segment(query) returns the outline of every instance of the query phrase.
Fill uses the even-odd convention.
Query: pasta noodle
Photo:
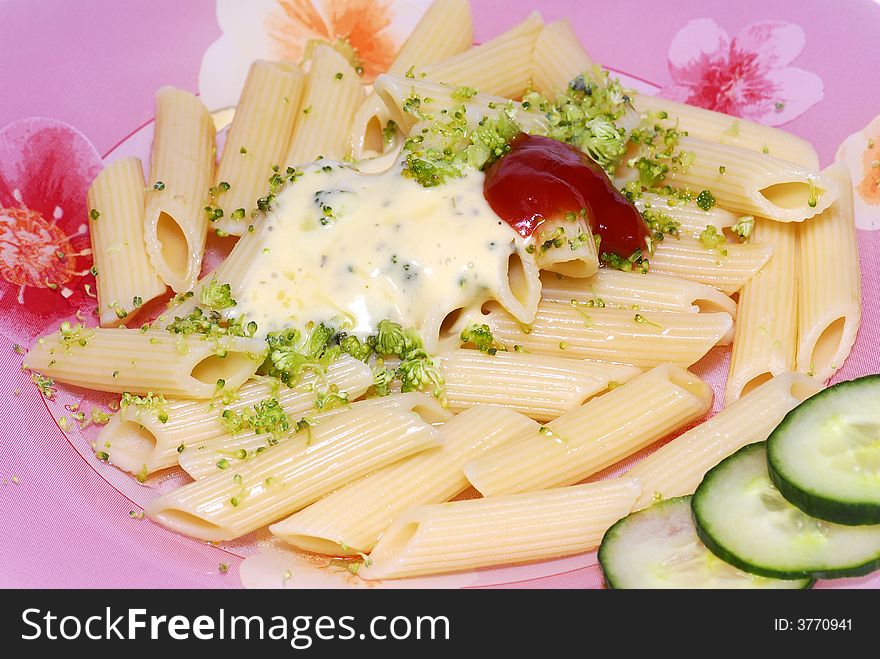
[[[542,491],[414,507],[400,516],[382,537],[370,556],[370,563],[359,570],[358,575],[366,579],[388,579],[471,569],[502,563],[519,563],[586,552],[597,547],[605,531],[615,522],[629,512],[640,491],[638,481],[631,479],[615,479],[606,481]]]
[[[733,316],[736,311],[736,303],[730,298],[711,286],[680,278],[650,273],[630,273],[604,268],[585,280],[563,277],[553,273],[543,273],[541,277],[542,287],[542,301],[566,304],[572,301],[597,306],[612,306],[654,311],[695,312],[725,312]]]
[[[333,386],[351,401],[363,394],[372,384],[372,375],[367,365],[346,355],[331,363],[324,374],[307,373],[295,387],[289,387],[272,378],[257,378],[246,382],[235,392],[234,399],[227,405],[222,404],[223,389],[216,391],[219,399],[210,401],[168,400],[162,405],[148,410],[132,404],[114,416],[98,435],[98,444],[114,465],[133,473],[150,473],[176,465],[179,459],[183,465],[193,457],[206,458],[212,469],[221,456],[208,453],[208,445],[213,440],[228,437],[229,431],[221,416],[224,411],[240,412],[269,399],[277,400],[286,415],[294,420],[314,409],[321,389]],[[238,449],[236,445],[229,460],[234,460]],[[264,445],[266,440],[261,438],[258,445]],[[256,433],[243,433],[251,438]]]
[[[639,113],[652,113],[665,112],[676,121],[680,130],[687,131],[690,136],[704,140],[713,141],[767,154],[775,158],[792,162],[808,170],[817,170],[819,166],[818,156],[813,148],[807,141],[785,132],[762,124],[701,108],[673,101],[657,96],[638,94],[633,99],[633,105]]]
[[[577,76],[592,69],[594,63],[581,45],[568,20],[559,20],[545,25],[538,37],[535,46],[533,64],[533,86],[536,91],[547,97],[552,97],[556,92],[566,89],[569,82]]]
[[[192,288],[200,272],[209,218],[204,209],[214,172],[215,130],[211,116],[198,98],[186,91],[164,86],[156,94],[156,127],[152,150],[150,176],[146,198],[144,237],[151,262],[160,278],[176,292],[181,293]]]
[[[840,368],[852,349],[861,320],[861,283],[853,211],[852,185],[846,166],[840,162],[823,171],[825,175],[835,181],[842,190],[837,202],[821,215],[798,228],[800,289],[798,313],[797,369],[824,381],[830,377]]]
[[[783,222],[799,222],[813,217],[828,208],[838,195],[837,185],[826,176],[803,168],[793,163],[749,150],[685,136],[678,142],[682,151],[694,154],[693,163],[670,173],[669,180],[672,184],[684,187],[696,193],[709,188],[720,205],[735,212],[756,215]],[[719,167],[724,167],[723,175]]]
[[[686,367],[698,361],[714,346],[723,342],[732,328],[733,320],[728,313],[708,313],[702,314],[671,312],[653,315],[630,309],[590,306],[581,303],[563,304],[541,301],[534,322],[526,326],[491,303],[483,306],[488,314],[483,318],[497,340],[508,347],[519,346],[536,353],[626,363],[641,367],[649,367],[668,362]]]
[[[796,239],[796,225],[788,225],[757,218],[751,239],[758,244],[770,244],[773,248],[773,255],[768,263],[745,285],[740,294],[731,361],[725,392],[725,404],[729,405],[740,396],[771,377],[794,369],[797,337],[792,330],[796,326],[798,283]]]
[[[610,383],[618,384],[628,381],[641,373],[640,369],[630,366],[516,352],[498,352],[492,356],[473,350],[453,350],[442,355],[439,360],[446,384],[446,396],[450,410],[459,411],[478,405],[490,404],[507,407],[539,421],[547,421],[582,404],[586,399],[607,389]]]
[[[331,494],[270,528],[274,535],[299,548],[319,553],[353,555],[371,550],[393,520],[410,507],[446,501],[461,493],[469,486],[461,468],[467,461],[506,443],[512,438],[537,428],[537,424],[516,412],[493,406],[480,406],[463,412],[442,427],[443,445],[439,450],[425,452],[374,473]]]
[[[95,264],[100,324],[104,327],[115,326],[134,316],[144,304],[165,292],[166,286],[158,277],[146,253],[143,234],[144,204],[144,182],[141,162],[135,158],[125,158],[108,165],[97,177],[88,190],[88,205],[93,218],[90,229],[92,251]]]
[[[711,406],[712,396],[711,388],[689,372],[671,365],[664,365],[655,368],[570,412],[566,413],[544,426],[542,430],[468,463],[464,470],[470,483],[486,497],[562,486],[576,483],[630,455],[705,414]]]
[[[321,44],[314,48],[297,121],[294,128],[285,165],[294,167],[314,161],[318,157],[340,161],[349,155],[351,126],[355,112],[364,100],[365,93],[358,74],[345,58],[330,46]]]
[[[642,485],[642,493],[635,507],[643,508],[659,498],[670,498],[692,493],[710,468],[745,445],[765,440],[788,412],[819,390],[819,386],[808,377],[794,373],[783,373],[756,387],[708,420],[682,434],[656,451],[627,471],[625,476],[639,479]]]
[[[210,399],[217,391],[217,380],[223,380],[232,391],[254,374],[265,356],[265,343],[259,340],[236,337],[214,340],[195,335],[175,335],[159,330],[144,331],[112,328],[100,329],[74,330],[74,335],[66,335],[64,330],[40,339],[26,356],[25,367],[39,372],[56,380],[102,391],[140,393],[160,392],[166,395],[199,399]]]
[[[440,433],[414,414],[375,408],[361,413],[342,414],[315,428],[310,444],[304,447],[296,442],[285,442],[259,455],[235,470],[219,469],[217,473],[154,499],[144,510],[150,518],[178,532],[209,541],[231,540],[295,512],[345,484],[400,459],[439,445]]]
[[[214,184],[214,214],[218,208],[223,213],[212,225],[214,229],[222,233],[241,236],[246,231],[258,198],[266,195],[270,189],[269,180],[273,173],[273,168],[282,165],[290,142],[301,101],[305,77],[297,65],[288,61],[274,62],[258,60],[251,65],[232,125],[227,136]]]
[[[398,412],[414,412],[427,423],[438,424],[452,419],[452,414],[443,408],[436,399],[425,394],[413,392],[363,400],[352,404],[323,410],[317,409],[314,405],[302,411],[298,409],[288,412],[292,431],[279,437],[268,434],[259,434],[251,430],[233,434],[226,431],[204,439],[198,443],[191,443],[191,448],[183,451],[179,457],[180,466],[192,477],[198,480],[217,473],[218,464],[222,459],[227,468],[235,468],[282,441],[306,447],[313,441],[314,430],[316,426],[337,415],[350,412],[364,412],[371,409],[381,409]],[[287,404],[285,410],[291,407]]]
[[[723,245],[714,249],[708,249],[703,243],[684,240],[667,239],[657,245],[650,259],[651,272],[690,280],[712,286],[727,294],[732,294],[740,290],[769,260],[772,254],[772,246],[747,243],[743,244],[732,243]]]
[[[423,75],[429,80],[456,85],[467,85],[488,94],[509,98],[519,98],[525,93],[530,83],[535,42],[543,27],[543,22],[538,12],[533,12],[526,19],[503,34],[448,59],[417,69],[414,73],[416,79]]]

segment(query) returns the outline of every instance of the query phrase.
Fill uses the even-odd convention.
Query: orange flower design
[[[379,0],[324,0],[321,5],[323,15],[311,0],[278,0],[279,10],[272,12],[266,20],[266,30],[272,41],[274,57],[301,61],[307,53],[310,42],[316,40],[330,43],[353,60],[353,65],[362,68],[364,81],[369,83],[379,74],[386,71],[395,58],[397,49],[393,41],[386,32],[392,21],[390,2]]]
[[[866,203],[873,205],[880,205],[880,124],[877,129],[868,139],[867,148],[863,154],[864,177],[857,187],[857,191]]]

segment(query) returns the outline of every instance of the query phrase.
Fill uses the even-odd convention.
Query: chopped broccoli
[[[706,189],[701,191],[698,195],[696,199],[697,206],[705,211],[709,211],[716,203],[716,201],[710,190]]]
[[[290,419],[277,399],[273,397],[259,402],[252,406],[236,411],[227,409],[221,415],[223,426],[232,434],[237,434],[247,430],[253,430],[258,434],[271,434],[276,438],[280,437],[290,429]]]
[[[747,241],[750,237],[754,228],[755,222],[755,216],[747,215],[739,218],[739,219],[735,224],[731,226],[731,230],[744,241]]]
[[[200,302],[207,307],[214,310],[220,310],[236,306],[237,302],[231,297],[231,284],[221,284],[214,278],[211,282],[203,287],[200,294]]]
[[[472,344],[480,351],[492,355],[496,354],[499,349],[495,342],[494,338],[488,325],[484,324],[480,325],[472,324],[461,332],[460,339],[462,344]]]
[[[334,330],[322,323],[313,329],[304,341],[299,330],[291,328],[269,334],[266,339],[269,346],[269,356],[267,360],[267,374],[277,378],[289,386],[295,386],[305,372],[324,373],[329,365],[341,352],[337,344],[333,342],[336,336]]]

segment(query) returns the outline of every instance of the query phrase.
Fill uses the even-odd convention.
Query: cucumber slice
[[[718,558],[701,543],[694,528],[691,511],[691,495],[658,502],[620,520],[605,533],[598,554],[608,587],[618,589],[634,588],[651,589],[752,589],[808,589],[814,582],[810,579],[786,580],[770,579],[739,570]]]
[[[707,473],[691,499],[697,533],[706,546],[720,558],[744,570],[765,576],[780,578],[816,577],[833,578],[866,574],[880,566],[880,526],[844,526],[810,517],[785,499],[770,481],[766,464],[766,442],[746,446],[721,462]]]
[[[770,478],[786,499],[811,516],[834,522],[853,525],[880,524],[880,375],[871,375],[832,386],[811,397],[789,412],[767,440],[768,467]]]

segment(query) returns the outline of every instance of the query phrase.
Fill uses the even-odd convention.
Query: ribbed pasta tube
[[[472,485],[487,497],[510,493],[543,489],[576,483],[634,453],[700,417],[709,410],[712,400],[712,389],[694,375],[678,367],[666,364],[655,368],[623,385],[589,401],[582,406],[557,418],[535,433],[467,464],[464,471]]]
[[[582,46],[568,19],[563,19],[546,24],[536,40],[533,63],[533,86],[536,91],[552,99],[556,93],[565,91],[570,81],[586,71],[590,71],[594,63]]]
[[[156,126],[152,149],[144,225],[144,238],[150,259],[159,277],[177,293],[191,289],[200,272],[209,218],[204,209],[214,175],[215,129],[211,116],[200,100],[191,93],[170,87],[163,87],[156,94]]]
[[[453,56],[465,51],[473,45],[473,29],[470,3],[466,0],[433,0],[401,48],[388,70],[391,75],[404,75],[411,67],[420,68]]]
[[[725,405],[729,405],[744,393],[775,375],[794,370],[797,336],[795,330],[797,319],[798,272],[797,264],[796,225],[779,223],[758,217],[750,239],[756,243],[772,245],[773,255],[770,260],[743,288],[740,294],[731,361],[725,391]]]
[[[543,301],[565,304],[574,300],[580,303],[587,304],[623,307],[652,311],[697,312],[725,312],[734,316],[737,304],[730,298],[711,286],[680,278],[650,273],[634,273],[604,268],[588,279],[578,279],[560,276],[554,273],[541,273]]]
[[[586,399],[607,389],[611,383],[616,385],[630,380],[641,373],[641,369],[632,366],[509,351],[489,355],[473,350],[453,350],[441,355],[438,360],[446,383],[446,397],[450,409],[458,411],[482,404],[492,404],[507,407],[539,421],[547,421],[582,404]]]
[[[63,331],[40,338],[25,358],[25,367],[64,382],[86,388],[119,393],[161,393],[170,397],[209,399],[217,393],[217,381],[222,379],[229,388],[235,389],[253,375],[265,357],[266,343],[260,340],[236,337],[211,340],[199,335],[175,335],[164,331],[109,328],[83,329],[74,337],[66,338]]]
[[[790,133],[758,123],[709,110],[650,95],[638,94],[633,98],[633,105],[639,113],[654,112],[668,112],[670,121],[676,122],[679,129],[688,132],[689,136],[768,154],[775,158],[795,163],[808,170],[817,170],[819,166],[818,156],[810,143]]]
[[[315,408],[318,393],[328,387],[334,386],[352,400],[363,394],[372,384],[372,375],[367,365],[345,354],[330,364],[324,374],[307,373],[295,387],[289,387],[272,378],[255,378],[244,383],[234,394],[234,400],[225,406],[219,401],[167,400],[165,405],[149,410],[132,404],[114,416],[98,435],[97,443],[109,456],[109,461],[122,469],[136,473],[151,473],[207,453],[209,441],[230,436],[221,416],[225,409],[235,413],[270,399],[276,399],[292,422]],[[206,457],[208,463],[215,465],[220,456],[212,454]],[[260,437],[260,446],[266,442],[264,435]],[[221,396],[227,386],[216,392]],[[252,431],[242,434],[255,436]]]
[[[398,412],[413,412],[428,424],[440,424],[452,418],[452,413],[442,407],[435,397],[423,393],[411,392],[363,400],[351,404],[322,411],[312,407],[301,412],[290,412],[291,431],[280,437],[248,431],[235,434],[224,432],[191,444],[191,449],[183,451],[179,458],[180,466],[192,477],[197,480],[217,473],[218,465],[223,461],[224,468],[236,468],[280,442],[297,443],[303,447],[313,442],[315,429],[318,425],[335,416],[352,412],[363,413],[371,409],[381,409]]]
[[[314,48],[304,93],[286,159],[285,165],[294,167],[312,162],[320,156],[332,160],[342,161],[351,151],[350,139],[352,122],[355,112],[364,100],[365,94],[359,75],[347,60],[329,45],[321,44]]]
[[[234,470],[219,470],[217,474],[184,486],[152,501],[145,510],[150,518],[178,532],[209,541],[231,540],[295,512],[345,484],[396,461],[440,444],[440,433],[414,414],[375,408],[363,412],[341,414],[314,429],[311,444],[305,447],[296,442],[283,442]]]
[[[483,306],[488,314],[482,319],[489,325],[496,340],[509,347],[518,345],[531,352],[573,358],[582,358],[629,364],[641,367],[651,367],[668,361],[686,367],[701,359],[712,347],[725,341],[733,325],[732,317],[726,313],[658,312],[654,314],[627,309],[588,307],[582,303],[564,304],[541,301],[533,323],[524,325],[492,303]]]
[[[503,564],[527,562],[586,552],[597,547],[605,531],[619,519],[629,513],[640,490],[639,481],[632,479],[614,479],[587,484],[543,491],[421,506],[411,509],[399,517],[385,533],[371,554],[369,563],[357,572],[364,579],[388,579],[456,571]]]
[[[301,549],[320,553],[351,555],[370,551],[393,520],[406,510],[414,506],[447,501],[467,489],[468,483],[461,469],[465,463],[537,427],[535,422],[511,410],[493,406],[478,406],[461,413],[442,427],[443,445],[438,450],[425,452],[380,470],[329,495],[270,528],[274,535]]]
[[[569,219],[564,217],[547,220],[541,223],[531,237],[531,243],[535,248],[535,261],[540,269],[576,278],[585,278],[598,272],[599,264],[597,250],[590,227],[584,218]]]
[[[294,62],[257,60],[251,65],[232,124],[227,137],[215,179],[213,207],[220,209],[224,214],[211,225],[215,230],[238,236],[244,234],[251,221],[251,212],[256,206],[256,200],[268,193],[272,167],[283,165],[299,110],[305,79],[302,71]],[[230,188],[224,191],[220,186],[225,182]]]
[[[765,244],[738,243],[724,244],[715,249],[708,249],[702,243],[688,240],[667,239],[658,244],[650,260],[651,272],[687,279],[712,286],[727,294],[734,294],[761,269],[769,260],[772,254],[772,246]]]
[[[90,235],[96,274],[99,316],[102,327],[114,326],[134,316],[145,303],[165,292],[166,287],[156,274],[147,254],[144,241],[144,179],[140,159],[128,157],[116,161],[106,167],[90,185],[88,193],[88,205],[93,218],[90,224]]]
[[[414,74],[417,79],[423,74],[430,80],[456,85],[467,85],[486,93],[508,98],[519,98],[525,93],[530,83],[535,42],[543,26],[543,22],[538,12],[533,12],[523,21],[501,35],[448,59],[415,70]]]
[[[704,210],[691,201],[685,202],[675,198],[651,193],[643,192],[641,196],[633,201],[640,211],[656,211],[664,214],[679,223],[679,236],[698,239],[707,226],[712,226],[720,233],[726,228],[733,226],[742,216],[717,205],[713,206],[708,210]],[[670,242],[675,238],[667,238]]]
[[[636,508],[648,507],[657,497],[670,498],[692,493],[700,483],[705,473],[723,459],[747,444],[764,441],[787,413],[821,388],[817,383],[806,376],[794,373],[784,373],[773,378],[757,387],[706,421],[684,433],[648,456],[626,472],[626,476],[639,479],[642,484],[642,492]]]
[[[843,163],[837,163],[824,171],[825,175],[836,181],[841,191],[836,203],[818,217],[798,227],[799,253],[799,269],[801,281],[798,311],[798,332],[797,369],[824,381],[840,368],[852,349],[861,320],[861,285],[858,250],[854,222],[852,185],[847,168]]]
[[[678,143],[681,151],[693,154],[694,158],[690,165],[671,172],[667,180],[674,185],[689,189],[695,194],[705,189],[710,190],[721,206],[736,212],[755,215],[782,222],[800,222],[815,216],[829,207],[838,196],[837,184],[828,177],[794,163],[747,149],[684,136]]]

